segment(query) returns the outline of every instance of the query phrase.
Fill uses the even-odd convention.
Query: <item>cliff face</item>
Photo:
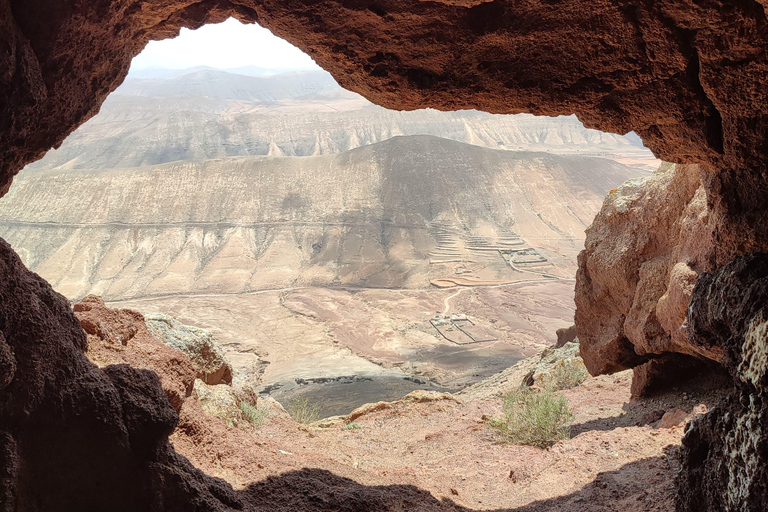
[[[513,270],[497,251],[476,252],[477,239],[496,248],[503,238],[535,248],[548,258],[547,266],[536,269],[572,279],[584,231],[608,190],[643,172],[606,159],[493,150],[430,136],[398,137],[340,154],[311,157],[250,157],[175,163],[133,169],[26,169],[0,204],[0,232],[22,257],[29,268],[45,277],[62,293],[74,298],[94,292],[110,300],[179,293],[236,293],[291,286],[342,285],[409,288],[429,288],[431,280],[452,276],[459,265],[481,272],[484,279],[505,282],[532,276]]]
[[[588,230],[584,251],[580,254],[576,291],[576,321],[585,362],[593,374],[608,373],[637,366],[671,353],[682,354],[719,361],[723,356],[720,347],[702,347],[690,343],[684,325],[692,290],[698,275],[708,267],[708,256],[713,246],[711,218],[698,166],[675,166],[647,178],[631,180],[606,197],[603,207]]]

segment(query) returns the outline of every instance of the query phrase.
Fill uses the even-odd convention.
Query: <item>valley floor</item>
[[[573,280],[541,280],[494,287],[466,287],[418,290],[366,288],[306,288],[237,295],[190,295],[108,303],[111,307],[130,308],[146,313],[160,312],[170,314],[183,322],[210,330],[226,351],[241,384],[269,391],[284,404],[298,395],[329,405],[322,415],[345,414],[365,402],[396,399],[417,388],[457,391],[513,365],[516,361],[537,353],[554,342],[556,329],[572,324],[573,306]],[[451,314],[469,315],[476,330],[492,341],[476,343],[456,344],[440,334],[429,320]],[[350,377],[368,379],[355,385],[357,394],[348,393],[350,387],[327,382]],[[459,332],[455,329],[443,332],[450,337]]]

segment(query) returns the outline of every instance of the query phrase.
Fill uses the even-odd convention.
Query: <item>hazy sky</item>
[[[132,69],[162,68],[181,69],[198,66],[208,66],[222,69],[253,65],[265,68],[309,69],[318,67],[310,57],[284,40],[273,35],[270,31],[257,25],[245,25],[234,19],[229,19],[223,23],[215,25],[207,25],[195,31],[183,28],[178,38],[150,42],[141,54],[135,57],[132,63]]]

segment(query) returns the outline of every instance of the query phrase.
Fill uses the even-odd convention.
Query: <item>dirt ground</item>
[[[582,386],[564,392],[575,416],[570,438],[546,449],[501,444],[487,421],[500,413],[501,399],[490,394],[488,386],[466,396],[423,403],[395,403],[355,419],[359,429],[336,424],[324,429],[299,425],[283,414],[275,413],[264,426],[240,438],[238,447],[228,446],[221,436],[198,436],[192,445],[188,437],[174,434],[176,448],[202,470],[230,481],[248,502],[267,510],[422,510],[611,511],[632,512],[673,510],[673,482],[678,466],[676,453],[686,424],[659,429],[658,419],[668,410],[701,411],[715,403],[724,392],[709,379],[689,383],[663,396],[630,400],[631,372],[588,379]],[[241,439],[251,439],[254,446],[250,452]]]

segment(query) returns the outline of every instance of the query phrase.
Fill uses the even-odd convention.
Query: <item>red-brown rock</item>
[[[110,365],[100,369],[86,358],[87,338],[65,298],[53,291],[45,281],[25,268],[18,257],[4,241],[0,240],[0,331],[5,344],[1,349],[3,369],[15,367],[15,371],[4,375],[0,389],[0,502],[3,510],[87,511],[92,510],[134,511],[139,510],[226,510],[238,505],[238,499],[231,487],[198,471],[185,459],[176,454],[167,440],[179,420],[160,384],[160,380],[154,372],[122,364]],[[132,330],[122,322],[112,335],[113,342]],[[110,329],[110,322],[96,322],[104,333]],[[127,347],[134,348],[129,339]]]
[[[124,363],[136,368],[151,370],[159,376],[162,387],[175,411],[180,412],[183,401],[192,394],[196,372],[188,357],[178,350],[156,340],[148,330],[144,318],[140,313],[131,310],[107,308],[100,297],[89,295],[73,306],[74,312],[87,335],[88,347],[86,356],[101,367]]]
[[[697,166],[678,166],[642,180],[630,181],[608,196],[600,212],[587,232],[585,250],[580,254],[575,297],[577,307],[575,317],[584,362],[593,374],[608,373],[636,366],[658,355],[676,353],[719,361],[722,355],[718,347],[703,348],[689,343],[684,325],[686,312],[695,280],[710,264],[708,256],[713,246],[711,219]]]

